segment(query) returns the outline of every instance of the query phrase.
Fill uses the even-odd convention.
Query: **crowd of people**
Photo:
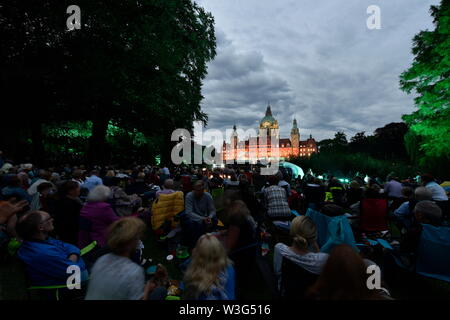
[[[66,166],[42,169],[29,164],[16,165],[7,161],[0,167],[0,230],[2,253],[15,256],[23,263],[27,280],[31,286],[60,286],[68,298],[73,298],[74,291],[64,288],[68,277],[67,268],[75,265],[80,271],[81,290],[76,291],[77,298],[94,299],[141,299],[161,300],[176,294],[182,299],[207,300],[230,300],[243,298],[257,266],[255,261],[262,257],[269,258],[278,296],[305,299],[392,299],[388,289],[370,290],[366,284],[368,278],[367,267],[378,263],[385,271],[384,261],[375,262],[348,243],[338,243],[329,250],[323,250],[319,241],[321,226],[312,214],[348,221],[357,243],[372,237],[387,239],[393,248],[390,254],[401,259],[408,265],[414,265],[424,224],[448,229],[449,206],[448,193],[430,174],[423,174],[420,181],[401,181],[392,173],[384,182],[356,177],[346,185],[333,176],[326,180],[310,175],[294,177],[290,171],[280,168],[277,174],[270,176],[261,175],[259,168],[241,167],[207,168],[136,166],[124,170],[112,167]],[[179,264],[183,277],[177,294],[172,293],[173,282],[162,263],[149,277],[144,267],[143,244],[147,232],[152,232],[162,239],[188,248],[191,257]],[[386,230],[370,229],[369,209],[373,215],[379,213],[389,226]],[[393,224],[400,232],[396,238],[388,231]],[[83,249],[92,244],[96,246],[88,253],[83,255]],[[268,254],[268,242],[272,244],[273,254]],[[169,248],[167,254],[173,258],[173,250]]]

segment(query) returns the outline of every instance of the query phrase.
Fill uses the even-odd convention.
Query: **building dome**
[[[270,105],[268,105],[266,110],[266,114],[265,115],[260,122],[260,128],[263,129],[269,129],[278,128],[278,122],[273,116],[271,110]]]

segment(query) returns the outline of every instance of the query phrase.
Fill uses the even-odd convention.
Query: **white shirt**
[[[145,278],[144,269],[140,266],[128,258],[109,253],[99,258],[95,263],[92,269],[87,293],[85,299],[88,300],[139,300],[144,296]]]
[[[274,271],[276,276],[278,280],[278,285],[280,285],[281,277],[282,259],[287,258],[307,271],[315,274],[320,275],[325,264],[329,256],[327,253],[317,252],[318,253],[310,252],[303,255],[300,255],[294,252],[286,245],[282,243],[275,244],[274,253]]]
[[[425,187],[432,192],[432,200],[437,201],[448,201],[448,198],[446,194],[445,189],[435,182],[429,182]]]

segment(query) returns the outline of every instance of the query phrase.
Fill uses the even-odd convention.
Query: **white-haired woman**
[[[219,240],[214,236],[210,234],[204,234],[198,241],[192,253],[192,259],[186,271],[184,278],[185,289],[184,294],[184,299],[191,300],[235,300],[235,272],[231,262],[228,258],[225,248]]]
[[[111,194],[111,189],[103,185],[99,185],[90,191],[87,198],[87,202],[80,211],[80,229],[79,233],[78,246],[82,248],[95,240],[99,246],[104,246],[106,243],[106,235],[108,227],[115,221],[120,218],[115,213],[110,204],[106,202]]]

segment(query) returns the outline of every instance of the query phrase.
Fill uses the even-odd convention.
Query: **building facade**
[[[233,128],[233,132],[231,136],[230,143],[223,142],[222,150],[223,160],[228,161],[240,161],[251,162],[251,160],[269,160],[278,157],[282,160],[286,159],[292,156],[309,156],[314,153],[317,153],[318,148],[315,139],[311,136],[305,140],[301,140],[296,118],[293,121],[290,138],[279,138],[279,125],[277,120],[273,117],[270,105],[268,105],[265,116],[261,119],[258,130],[258,136],[240,141],[237,131],[236,124]],[[271,136],[275,137],[278,141],[278,145],[272,145]]]

